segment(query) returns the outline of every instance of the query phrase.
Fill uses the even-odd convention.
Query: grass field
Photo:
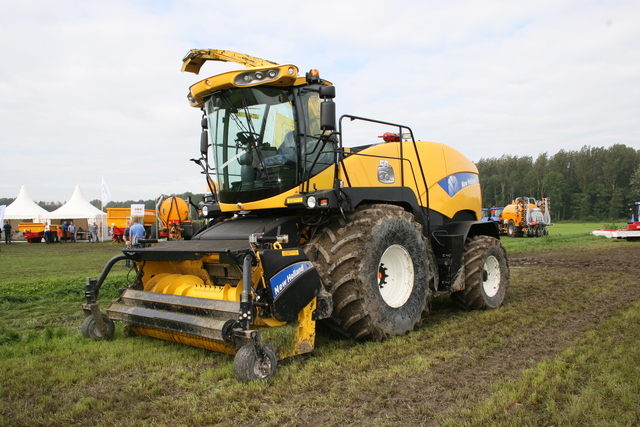
[[[436,298],[420,330],[380,343],[337,340],[321,328],[314,352],[282,362],[275,377],[267,383],[238,383],[233,376],[233,357],[145,337],[126,338],[119,324],[113,340],[101,342],[84,339],[78,332],[84,316],[81,307],[86,276],[96,278],[107,261],[123,247],[102,243],[0,245],[0,426],[153,426],[262,425],[266,426],[351,425],[383,426],[408,425],[482,426],[593,425],[640,425],[640,344],[640,244],[591,236],[587,233],[606,224],[566,224],[555,224],[546,238],[503,238],[511,263],[511,284],[504,306],[494,311],[465,312],[455,308],[447,297]],[[128,269],[120,262],[103,286],[100,301],[103,311],[127,282]]]

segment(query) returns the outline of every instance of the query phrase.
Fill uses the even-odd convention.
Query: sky
[[[507,155],[536,157],[540,154],[624,144],[640,150],[640,2],[611,0],[461,1],[404,0],[296,2],[245,2],[211,0],[135,1],[22,0],[0,2],[0,197],[15,198],[23,184],[34,201],[67,202],[78,184],[87,200],[100,199],[103,176],[114,201],[149,199],[186,192],[204,193],[206,184],[200,168],[189,159],[199,157],[200,111],[187,105],[188,86],[204,78],[240,66],[207,62],[198,76],[180,71],[183,56],[193,47],[231,50],[281,63],[298,65],[301,74],[314,67],[336,86],[337,115],[350,114],[409,126],[417,139],[440,142],[458,149],[473,161]]]

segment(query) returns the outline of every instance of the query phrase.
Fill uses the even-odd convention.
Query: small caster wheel
[[[102,319],[106,327],[105,330],[101,331],[95,320],[93,315],[90,315],[83,320],[81,331],[83,336],[87,338],[100,339],[108,339],[112,337],[114,333],[115,326],[112,320],[108,318],[106,314],[102,314]]]
[[[253,380],[266,380],[270,378],[275,374],[277,367],[277,359],[275,353],[269,347],[263,346],[259,349],[254,343],[249,343],[240,348],[237,353],[234,360],[234,371],[239,380],[243,382],[247,382]]]

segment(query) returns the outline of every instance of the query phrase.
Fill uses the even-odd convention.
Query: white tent
[[[11,204],[6,207],[5,212],[4,219],[11,220],[33,220],[33,222],[39,222],[42,217],[50,213],[35,203],[30,197],[25,186],[23,184],[16,199]]]
[[[95,222],[99,225],[106,221],[106,214],[89,203],[83,195],[79,185],[76,185],[74,192],[69,201],[56,210],[42,217],[50,220],[72,220],[77,227],[81,227],[86,231],[89,225]]]

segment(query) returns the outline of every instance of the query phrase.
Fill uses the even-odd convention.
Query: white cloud
[[[638,97],[640,74],[640,5],[632,1],[445,2],[423,1],[330,1],[320,4],[244,3],[203,0],[174,2],[96,2],[35,0],[0,4],[0,125],[1,146],[0,197],[15,197],[24,183],[35,200],[67,201],[77,183],[89,199],[100,198],[100,175],[104,174],[115,200],[146,199],[176,192],[202,192],[205,184],[198,167],[188,160],[198,154],[200,112],[186,105],[187,87],[205,75],[226,69],[224,64],[206,65],[200,76],[179,72],[182,56],[191,48],[222,48],[299,66],[302,72],[319,67],[322,76],[337,85],[338,111],[409,125],[417,137],[451,144],[474,160],[506,154],[531,155],[623,143],[638,149],[640,129]]]

